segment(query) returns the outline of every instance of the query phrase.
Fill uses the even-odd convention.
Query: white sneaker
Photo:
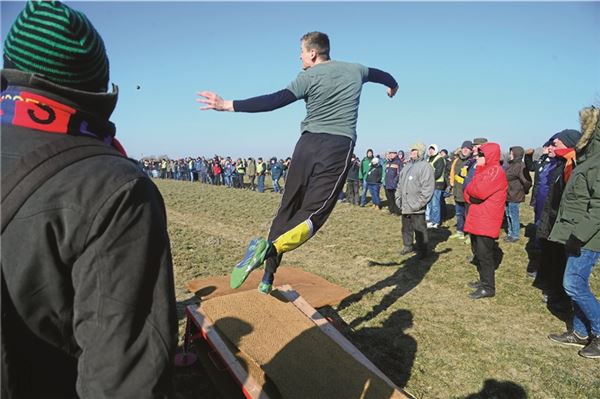
[[[427,222],[427,228],[432,228],[434,224],[430,222]]]

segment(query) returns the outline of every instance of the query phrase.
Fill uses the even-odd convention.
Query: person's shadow
[[[493,379],[487,379],[484,383],[483,389],[479,392],[468,395],[460,398],[467,399],[527,399],[527,394],[523,387],[511,381],[500,381]]]
[[[406,309],[400,309],[395,311],[389,316],[381,327],[369,328],[364,328],[354,331],[350,334],[353,342],[368,356],[370,360],[390,378],[397,385],[402,388],[406,386],[410,378],[417,350],[417,341],[405,332],[405,331],[413,326],[413,313]]]
[[[371,293],[393,287],[391,291],[384,296],[380,303],[376,305],[366,314],[351,321],[348,325],[353,328],[363,323],[376,317],[386,310],[400,298],[418,285],[429,271],[434,263],[438,260],[440,254],[447,253],[453,249],[447,248],[440,252],[433,251],[424,259],[419,259],[416,255],[403,260],[398,263],[382,263],[370,262],[369,264],[373,266],[391,266],[395,265],[404,266],[397,269],[392,275],[345,298],[338,306],[336,311],[339,312],[357,302],[361,301],[363,297]]]

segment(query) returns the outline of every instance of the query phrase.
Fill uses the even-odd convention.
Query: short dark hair
[[[330,59],[330,43],[327,34],[320,32],[314,31],[316,32],[309,32],[302,36],[301,41],[304,42],[304,46],[309,50],[314,49],[321,58]]]

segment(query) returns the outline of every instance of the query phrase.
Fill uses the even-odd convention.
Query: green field
[[[418,398],[600,398],[600,362],[577,356],[577,348],[563,347],[548,340],[547,333],[564,331],[565,324],[546,310],[539,290],[532,288],[525,271],[528,260],[524,239],[515,244],[500,243],[505,253],[503,262],[497,272],[497,294],[495,298],[473,301],[466,296],[472,291],[465,285],[478,277],[475,268],[466,261],[471,249],[462,242],[446,239],[454,230],[454,220],[430,235],[436,253],[420,262],[410,256],[398,256],[401,246],[400,219],[373,208],[359,208],[342,203],[337,206],[325,226],[307,243],[284,257],[283,265],[303,268],[347,289],[354,294],[337,307],[324,309],[323,313],[345,323],[344,334],[370,359],[399,386]],[[185,288],[185,281],[206,276],[226,275],[243,254],[247,243],[253,236],[266,236],[281,197],[271,192],[263,193],[186,182],[155,180],[166,202],[175,273],[176,291],[180,314],[180,337],[184,328],[183,307],[197,300]],[[199,366],[177,370],[176,382],[177,398],[215,397],[215,392]],[[532,209],[524,203],[521,207],[521,223],[526,224],[532,221]],[[592,275],[592,290],[600,294],[600,268]]]

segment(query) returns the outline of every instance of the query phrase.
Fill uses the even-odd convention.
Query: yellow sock
[[[273,243],[276,249],[278,254],[282,254],[286,252],[290,251],[298,247],[308,240],[313,234],[313,228],[312,223],[309,219],[304,221],[290,230],[283,234],[278,237]]]

